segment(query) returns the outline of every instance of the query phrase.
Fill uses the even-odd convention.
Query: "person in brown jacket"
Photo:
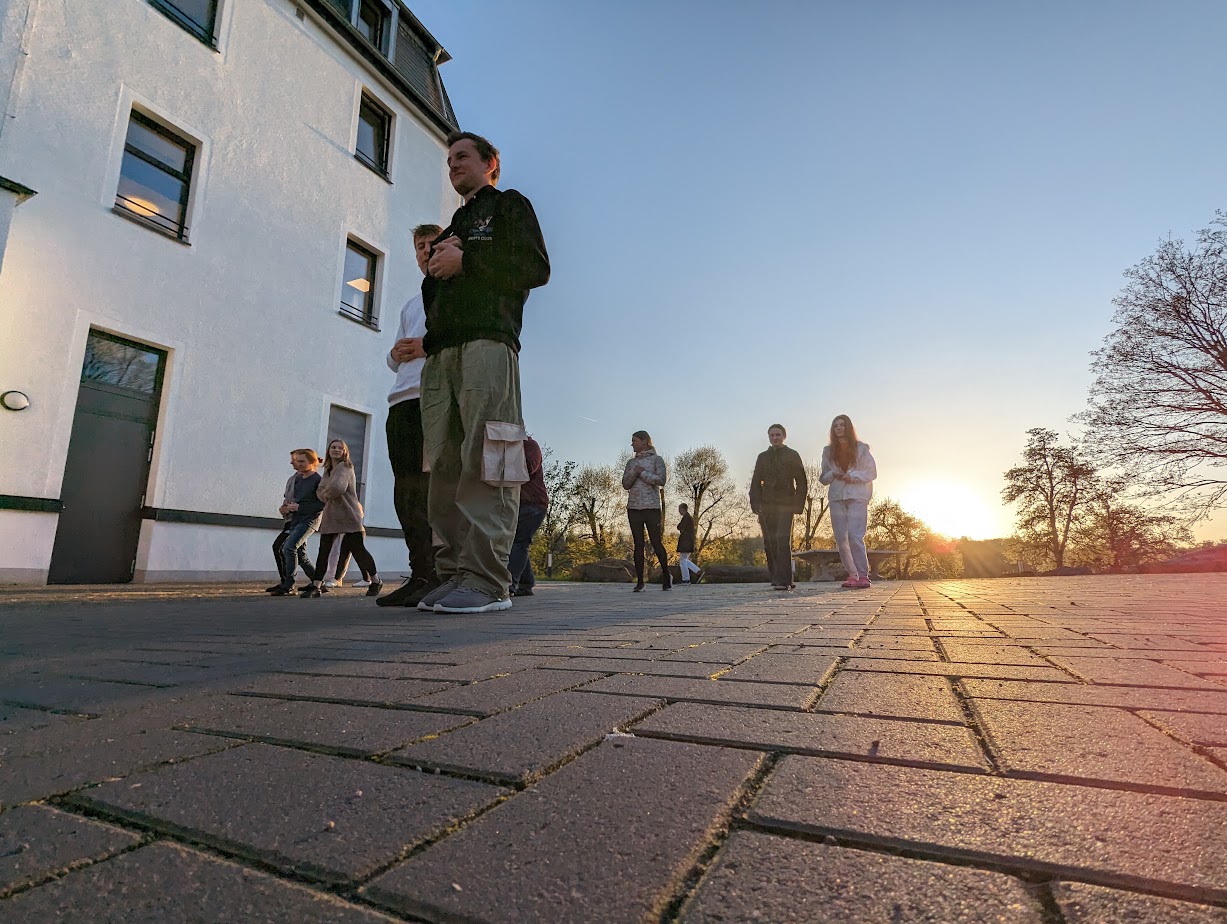
[[[366,596],[377,596],[382,588],[375,561],[364,545],[363,509],[357,496],[356,475],[347,444],[343,440],[335,439],[329,443],[324,464],[324,475],[317,489],[317,495],[325,504],[319,529],[320,541],[316,569],[317,578],[299,594],[303,598],[320,597],[322,577],[327,575],[327,564],[331,550],[338,536],[342,536],[342,555],[351,554],[370,581]]]

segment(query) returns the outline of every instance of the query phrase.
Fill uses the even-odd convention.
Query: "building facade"
[[[72,4],[51,0],[0,0],[0,450],[0,582],[104,583],[134,581],[257,579],[273,574],[271,552],[291,448],[324,449],[331,436],[345,437],[358,462],[370,547],[385,574],[404,571],[406,557],[394,510],[383,423],[392,375],[385,364],[403,304],[420,286],[409,229],[448,216],[459,202],[447,179],[445,136],[457,123],[437,70],[447,54],[399,0],[115,0]]]

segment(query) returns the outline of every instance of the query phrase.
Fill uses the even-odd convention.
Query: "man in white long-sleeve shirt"
[[[429,474],[423,471],[424,448],[420,406],[420,387],[422,368],[425,362],[422,340],[426,332],[426,321],[422,295],[418,292],[402,308],[396,340],[387,358],[388,367],[397,374],[389,398],[389,411],[386,428],[389,456],[394,477],[394,504],[409,552],[411,578],[399,588],[377,599],[377,605],[416,607],[421,598],[440,585],[435,571],[431,529],[427,517]],[[432,241],[443,231],[439,225],[425,224],[412,229],[415,255],[420,270],[425,274]]]

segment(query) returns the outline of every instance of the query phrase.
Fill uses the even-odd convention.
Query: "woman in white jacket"
[[[820,482],[828,487],[828,506],[837,549],[848,576],[842,587],[863,589],[871,587],[865,539],[868,506],[872,496],[872,483],[877,477],[876,463],[867,444],[859,441],[850,418],[846,415],[838,415],[831,423],[829,441],[822,454]]]

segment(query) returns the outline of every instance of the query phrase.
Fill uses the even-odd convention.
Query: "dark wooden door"
[[[100,332],[90,332],[60,496],[62,503],[48,576],[49,583],[122,583],[132,581],[156,426],[165,354]]]

